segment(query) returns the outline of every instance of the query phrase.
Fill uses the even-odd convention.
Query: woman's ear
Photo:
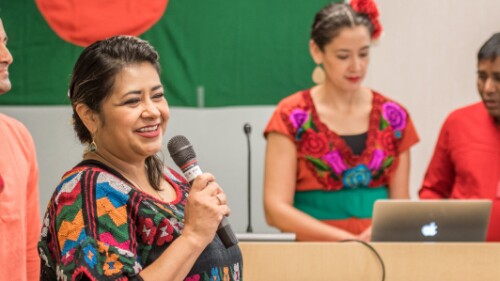
[[[311,39],[309,42],[309,49],[312,57],[316,65],[322,64],[323,62],[323,52],[315,42]]]
[[[87,129],[91,134],[92,135],[94,135],[97,130],[99,126],[99,118],[98,114],[91,109],[86,105],[82,103],[78,103],[75,107],[75,110]]]

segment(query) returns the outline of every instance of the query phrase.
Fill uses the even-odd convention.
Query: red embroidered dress
[[[360,233],[370,225],[371,221],[373,202],[378,199],[388,198],[387,186],[398,162],[399,154],[407,150],[418,141],[418,136],[407,111],[399,104],[373,91],[372,108],[370,114],[370,120],[365,149],[360,155],[355,155],[343,139],[320,121],[312,100],[310,90],[306,90],[294,94],[282,100],[278,105],[264,132],[265,136],[272,132],[283,134],[295,143],[297,151],[298,164],[296,190],[294,198],[294,206],[308,214],[320,220],[355,233]]]

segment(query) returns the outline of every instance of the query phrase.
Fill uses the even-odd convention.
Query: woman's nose
[[[154,102],[150,99],[147,99],[144,104],[144,109],[142,115],[144,117],[154,118],[159,116],[160,114],[160,112],[158,108]]]
[[[351,60],[350,69],[353,71],[359,71],[361,68],[361,59],[355,56],[353,56],[353,58]]]

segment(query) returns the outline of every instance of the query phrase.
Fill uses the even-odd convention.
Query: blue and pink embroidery
[[[397,155],[397,144],[401,140],[408,121],[407,112],[395,102],[384,100],[380,95],[374,95],[373,111],[371,117],[375,123],[371,125],[368,134],[367,146],[361,156],[354,156],[343,140],[337,135],[326,128],[315,115],[311,106],[303,108],[296,108],[291,111],[287,120],[293,129],[295,140],[298,146],[298,154],[307,160],[309,168],[315,170],[315,174],[328,190],[338,190],[342,188],[350,189],[362,187],[378,187],[386,182],[387,176]]]

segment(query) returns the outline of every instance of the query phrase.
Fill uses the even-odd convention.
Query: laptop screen
[[[401,241],[428,242],[480,242],[485,240],[491,208],[491,200],[447,200],[377,200],[374,205],[372,224],[372,241],[388,241],[397,242]]]

